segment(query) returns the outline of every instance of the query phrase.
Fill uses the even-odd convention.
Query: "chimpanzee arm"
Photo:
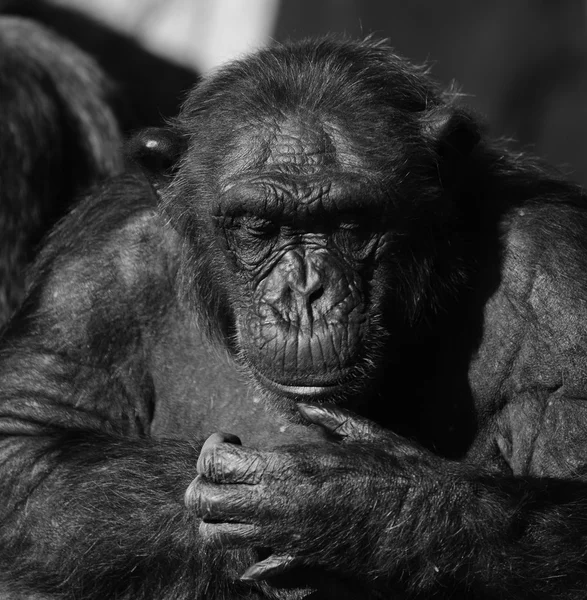
[[[1,592],[67,598],[201,598],[213,578],[217,583],[230,568],[211,568],[224,562],[220,551],[208,556],[206,569],[201,568],[205,552],[197,540],[197,527],[183,506],[184,491],[195,474],[198,446],[188,443],[148,438],[154,398],[147,362],[152,338],[174,302],[170,284],[174,274],[173,243],[160,224],[149,187],[133,176],[119,178],[82,203],[53,235],[39,261],[29,298],[4,335],[0,357],[0,583]],[[220,584],[210,587],[221,595],[230,588]]]
[[[417,598],[447,597],[454,593],[476,598],[582,598],[587,584],[587,486],[584,482],[498,476],[473,464],[451,462],[434,455],[381,428],[340,409],[307,406],[300,409],[312,422],[323,425],[340,439],[329,446],[284,448],[273,452],[261,452],[226,443],[206,444],[198,463],[199,475],[187,492],[186,500],[203,519],[201,535],[223,545],[256,544],[273,549],[273,555],[244,572],[244,579],[275,578],[298,568],[316,567],[362,583],[367,588],[385,594],[400,589]]]

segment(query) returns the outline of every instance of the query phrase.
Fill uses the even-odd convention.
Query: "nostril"
[[[320,286],[309,294],[308,301],[310,305],[314,304],[317,301],[322,297],[324,290],[322,286]]]

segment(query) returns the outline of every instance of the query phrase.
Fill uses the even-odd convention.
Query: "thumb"
[[[298,403],[298,409],[302,416],[312,423],[321,426],[329,432],[337,436],[351,440],[360,441],[371,440],[381,435],[382,428],[375,423],[358,416],[351,412],[334,406],[324,405],[319,406],[302,403]]]

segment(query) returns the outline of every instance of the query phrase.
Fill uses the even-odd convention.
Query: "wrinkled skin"
[[[51,235],[36,264],[27,300],[3,334],[0,354],[0,591],[17,598],[158,600],[388,598],[583,598],[587,580],[587,447],[584,434],[587,417],[587,202],[583,191],[486,138],[474,118],[383,44],[325,39],[264,50],[213,75],[192,92],[176,122],[164,130],[145,130],[128,147],[141,170],[108,181],[78,204]]]
[[[297,193],[282,190],[276,199],[263,189],[245,189],[255,203],[250,213],[242,215],[243,189],[237,184],[229,190],[221,205],[222,233],[225,237],[227,252],[234,257],[236,273],[242,280],[246,300],[242,309],[236,311],[237,342],[258,373],[269,375],[277,390],[292,393],[288,388],[294,388],[298,394],[319,395],[322,388],[338,386],[352,377],[352,369],[362,356],[364,338],[369,337],[369,324],[364,298],[363,284],[367,267],[372,268],[374,254],[380,237],[357,223],[350,206],[346,215],[337,206],[335,193],[320,189],[316,198],[305,198],[299,202]],[[304,161],[310,150],[302,145],[296,154],[286,152],[274,169],[285,170],[291,161]],[[299,203],[290,221],[287,217],[270,218],[270,210],[280,214]],[[336,215],[339,219],[328,227],[322,223]],[[266,199],[264,203],[257,204],[260,197]],[[308,176],[308,188],[314,184]],[[360,212],[360,204],[353,210]]]
[[[379,254],[386,244],[386,207],[380,191],[371,184],[365,171],[343,161],[347,140],[335,131],[331,118],[308,120],[287,116],[275,118],[272,124],[253,136],[243,135],[234,142],[225,162],[228,167],[217,184],[221,194],[212,196],[202,191],[199,206],[184,202],[191,197],[188,187],[200,173],[190,173],[192,166],[205,162],[198,147],[188,148],[185,181],[162,196],[165,208],[179,228],[189,227],[195,229],[193,255],[205,244],[213,247],[234,282],[214,292],[230,317],[228,334],[236,339],[236,348],[259,383],[281,397],[331,398],[341,395],[344,385],[362,378],[375,367],[374,348],[381,343],[381,332],[376,326],[380,295],[372,284]],[[218,137],[206,123],[201,123],[210,139]],[[248,156],[261,155],[252,165]],[[194,217],[193,225],[187,222],[187,214]],[[371,209],[363,211],[367,197]]]
[[[205,442],[198,460],[198,476],[186,491],[185,502],[201,517],[200,532],[203,538],[217,544],[228,546],[247,544],[273,549],[274,554],[248,569],[243,575],[244,579],[257,580],[280,575],[290,569],[306,566],[320,566],[326,569],[336,556],[338,569],[364,577],[385,578],[390,558],[380,550],[389,546],[388,534],[397,535],[396,529],[405,525],[412,511],[413,487],[418,484],[413,471],[403,469],[404,462],[419,463],[420,476],[434,479],[438,460],[389,431],[340,409],[299,405],[304,417],[328,430],[336,439],[326,443],[287,447],[267,452],[242,447],[239,441],[216,433]],[[373,507],[374,498],[386,498],[385,511],[392,516],[392,522],[382,527],[381,515]],[[337,500],[336,513],[331,509],[332,498]],[[340,540],[340,531],[346,532]]]

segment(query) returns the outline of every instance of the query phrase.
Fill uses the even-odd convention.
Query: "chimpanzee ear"
[[[171,179],[186,148],[186,144],[183,138],[176,132],[168,128],[147,128],[137,133],[129,139],[126,145],[126,156],[142,170],[157,192]]]
[[[424,134],[432,143],[439,155],[444,159],[453,160],[468,156],[473,150],[481,139],[481,127],[472,116],[458,109],[444,107],[428,114],[424,124]]]
[[[481,139],[481,128],[472,116],[461,110],[448,107],[442,107],[429,113],[423,124],[423,134],[429,141],[439,157],[437,168],[442,184],[445,188],[455,185],[464,171],[463,164],[468,158]]]

